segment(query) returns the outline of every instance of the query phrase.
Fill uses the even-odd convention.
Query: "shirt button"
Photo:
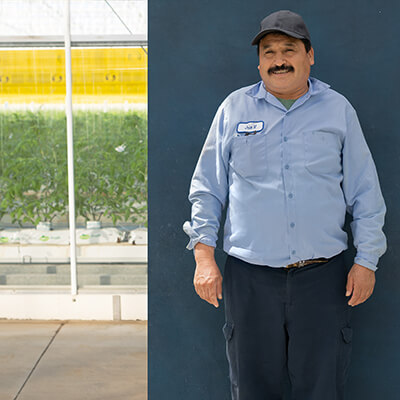
[[[287,163],[285,166],[285,169],[289,169],[289,165]]]
[[[283,139],[286,143],[288,140],[288,139],[285,135]]]
[[[288,197],[291,199],[294,197],[292,193],[289,193]]]
[[[291,228],[294,228],[295,227],[295,223],[292,222],[290,225]]]

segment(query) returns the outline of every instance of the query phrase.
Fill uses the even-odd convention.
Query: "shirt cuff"
[[[183,225],[183,229],[186,234],[190,237],[190,241],[186,247],[189,250],[193,250],[195,246],[199,242],[212,247],[216,247],[216,241],[213,239],[206,236],[202,236],[196,233],[196,232],[192,227],[190,222],[186,221]]]
[[[355,263],[365,267],[372,270],[372,271],[376,271],[377,269],[377,265],[379,258],[373,255],[364,253],[357,253],[357,254],[354,261]]]

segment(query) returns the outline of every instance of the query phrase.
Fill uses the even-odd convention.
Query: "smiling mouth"
[[[285,74],[291,72],[290,70],[286,70],[282,71],[273,71],[272,74]]]

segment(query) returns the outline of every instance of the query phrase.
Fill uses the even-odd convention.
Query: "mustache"
[[[280,66],[275,66],[268,69],[268,73],[271,74],[275,72],[285,71],[289,72],[293,72],[294,70],[295,69],[291,66],[284,64]]]

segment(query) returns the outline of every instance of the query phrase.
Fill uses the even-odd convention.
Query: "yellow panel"
[[[147,103],[147,55],[142,48],[117,48],[85,49],[72,49],[73,103],[102,103],[106,101],[110,103]],[[33,50],[0,50],[0,102],[19,103],[63,103],[65,99],[65,54],[63,49],[37,49]]]

